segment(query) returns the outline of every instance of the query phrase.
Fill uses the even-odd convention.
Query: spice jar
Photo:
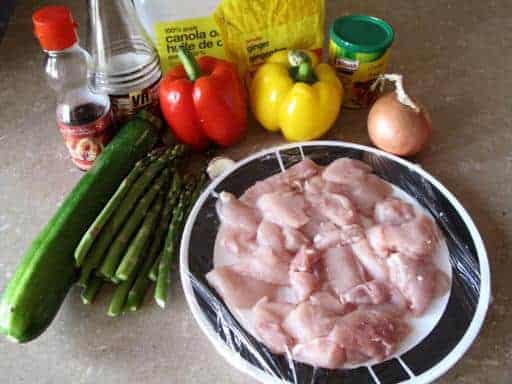
[[[349,15],[337,19],[331,24],[329,32],[329,62],[335,69],[344,88],[344,95],[343,106],[350,108],[361,108],[370,106],[378,97],[377,90],[373,91],[370,88],[375,79],[385,72],[389,57],[389,49],[394,39],[394,32],[391,26],[379,18],[363,15]]]

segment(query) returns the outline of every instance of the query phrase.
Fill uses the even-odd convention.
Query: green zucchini
[[[78,276],[74,258],[74,250],[89,227],[137,161],[150,151],[157,141],[160,122],[146,113],[142,113],[124,125],[116,136],[96,160],[93,167],[84,175],[31,245],[18,266],[0,301],[0,331],[13,341],[26,342],[36,338],[48,327],[58,311],[66,295]]]

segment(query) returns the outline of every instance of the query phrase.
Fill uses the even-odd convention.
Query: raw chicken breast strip
[[[237,228],[227,225],[221,225],[219,232],[219,240],[222,246],[226,249],[233,254],[240,256],[245,256],[251,253],[256,250],[257,246],[253,233],[241,231]]]
[[[391,224],[396,225],[404,223],[413,219],[415,216],[414,208],[409,204],[399,199],[395,198],[388,198],[384,200],[379,202],[375,205],[374,214],[374,219],[377,223],[382,224]]]
[[[258,182],[246,191],[241,198],[241,201],[252,206],[255,206],[258,199],[265,194],[277,191],[291,191],[297,188],[297,184],[300,184],[302,180],[308,179],[318,173],[320,168],[310,159],[306,159],[289,168],[284,172],[280,173]]]
[[[313,268],[316,263],[321,260],[321,254],[317,250],[304,246],[297,252],[297,253],[290,263],[290,269],[296,271],[309,272],[313,272]]]
[[[315,162],[308,158],[307,158],[290,167],[284,172],[273,177],[279,177],[287,183],[290,184],[294,182],[303,180],[308,179],[316,175],[319,171],[321,169]]]
[[[359,224],[344,225],[340,227],[328,222],[325,226],[320,226],[320,231],[315,235],[313,240],[315,248],[321,250],[325,250],[329,248],[333,248],[339,246],[352,244],[360,241],[365,238],[365,231]]]
[[[383,359],[393,354],[401,340],[408,334],[409,330],[408,326],[400,319],[388,313],[378,311],[366,310],[356,310],[338,320],[333,330],[328,336],[329,339],[335,342],[346,350],[348,356],[350,351],[354,351],[356,356],[364,355],[372,358]]]
[[[283,227],[288,226],[294,228],[299,228],[308,222],[309,218],[304,212],[305,206],[305,202],[304,197],[299,194],[292,192],[282,192],[279,191],[265,194],[258,199],[257,204],[265,219]]]
[[[419,259],[430,258],[437,244],[438,236],[435,225],[431,219],[424,215],[420,215],[412,220],[398,225],[394,225],[386,224],[370,228],[367,232],[367,238],[371,245],[381,257],[386,257],[393,252],[397,252],[409,257]]]
[[[270,247],[277,252],[285,252],[285,237],[281,229],[278,225],[264,219],[260,224],[257,231],[257,242],[261,245]]]
[[[299,251],[301,247],[306,246],[310,244],[310,240],[300,231],[296,229],[289,227],[285,227],[281,229],[285,239],[285,249],[291,252],[295,252]]]
[[[323,255],[324,268],[328,283],[336,294],[341,296],[345,292],[351,288],[364,282],[364,271],[351,250],[350,246],[346,246],[342,247],[337,247],[326,250]]]
[[[443,293],[449,288],[447,284],[439,284],[438,281],[447,281],[447,277],[431,263],[427,261],[412,259],[401,254],[396,253],[391,255],[388,259],[390,274],[390,280],[401,292],[408,301],[410,308],[414,315],[418,316],[422,315],[429,306],[433,298]]]
[[[362,304],[381,304],[390,301],[390,294],[388,286],[384,283],[376,280],[374,280],[356,286],[352,288],[345,292],[342,296],[343,301],[359,305]]]
[[[208,282],[218,293],[228,305],[243,309],[252,307],[259,300],[263,297],[273,298],[276,292],[278,286],[258,280],[251,277],[242,275],[233,270],[234,269],[229,266],[215,268],[205,275]]]
[[[289,274],[289,278],[292,288],[295,290],[297,299],[300,301],[304,301],[315,291],[319,288],[320,284],[319,280],[316,274],[310,272],[290,270]]]
[[[282,325],[284,330],[296,340],[299,342],[307,342],[318,337],[327,336],[331,331],[335,323],[335,317],[321,310],[317,307],[308,302],[302,302],[291,311],[285,319]]]
[[[312,305],[317,306],[323,311],[329,314],[340,316],[344,315],[354,310],[356,307],[355,305],[347,303],[342,303],[339,298],[335,296],[327,291],[320,291],[313,294],[309,297],[309,300]]]
[[[295,360],[315,366],[318,366],[330,369],[334,369],[338,368],[346,361],[346,357],[344,349],[334,342],[326,337],[320,337],[304,344],[297,344],[292,350],[292,355]]]
[[[281,324],[283,320],[293,308],[293,306],[289,304],[280,302],[270,302],[267,297],[263,297],[253,308],[255,327],[256,331],[265,344],[275,353],[284,353],[290,350],[293,344],[293,339],[282,329]]]
[[[353,243],[351,246],[353,252],[356,256],[365,269],[367,273],[371,278],[384,281],[388,279],[388,274],[389,274],[387,265],[384,260],[378,257],[366,239]]]
[[[361,212],[367,216],[372,216],[373,214],[375,205],[390,195],[392,191],[391,186],[383,180],[377,176],[369,173],[364,179],[358,180],[356,182],[345,185],[343,194],[351,200]]]
[[[322,176],[325,180],[336,183],[347,184],[364,179],[366,175],[372,171],[371,167],[365,163],[358,160],[347,158],[342,158],[334,161],[327,166],[323,171]]]
[[[388,313],[398,317],[404,315],[409,309],[407,300],[403,295],[398,288],[397,288],[392,284],[387,284],[388,289],[389,297],[388,301],[378,304],[361,304],[357,307],[360,309],[371,310],[375,310]]]
[[[318,205],[318,209],[321,214],[338,226],[344,226],[359,223],[359,219],[354,206],[348,198],[340,194],[336,194],[325,192],[319,198]]]
[[[260,246],[252,255],[244,258],[237,263],[232,265],[233,270],[243,275],[252,277],[252,278],[269,283],[280,285],[289,285],[290,281],[288,275],[289,264],[286,255],[276,253],[271,247]]]
[[[233,194],[226,192],[220,192],[217,208],[218,215],[223,223],[249,233],[256,233],[260,220],[260,219],[256,210],[237,199]]]

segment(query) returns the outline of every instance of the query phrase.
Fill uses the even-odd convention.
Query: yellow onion
[[[419,152],[426,144],[431,134],[432,129],[430,117],[427,112],[422,106],[407,95],[404,90],[401,75],[393,74],[387,74],[381,76],[373,85],[374,88],[380,85],[382,88],[386,80],[392,81],[395,85],[395,90],[382,95],[374,104],[369,112],[367,125],[370,139],[375,146],[385,151],[401,156],[410,156]]]

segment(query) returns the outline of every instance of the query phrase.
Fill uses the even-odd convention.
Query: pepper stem
[[[408,106],[416,112],[420,112],[420,109],[407,94],[403,86],[403,76],[399,74],[384,74],[379,76],[371,86],[371,91],[375,91],[378,86],[381,92],[383,92],[386,80],[394,83],[395,88],[395,92],[397,96],[398,101],[402,104]]]
[[[310,58],[305,52],[297,50],[291,50],[288,54],[288,61],[292,67],[291,74],[295,81],[299,82],[303,82],[311,84],[317,81],[311,62]]]
[[[178,50],[177,55],[184,68],[186,73],[189,80],[194,81],[202,75],[201,71],[197,62],[193,55],[187,50],[180,47]]]

